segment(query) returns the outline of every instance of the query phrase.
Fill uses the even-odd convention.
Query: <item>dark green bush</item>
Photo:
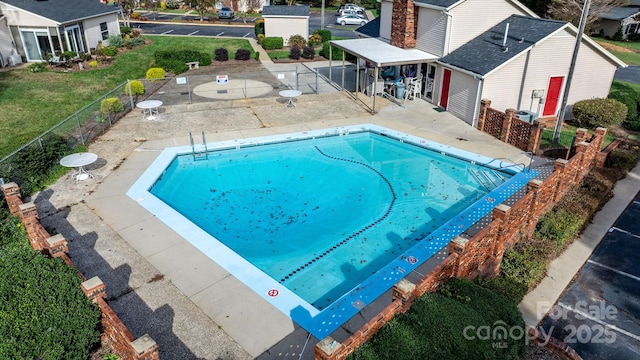
[[[251,52],[247,49],[238,49],[235,54],[234,60],[249,60],[251,55]]]
[[[626,171],[629,171],[635,167],[638,163],[639,158],[638,153],[637,144],[634,150],[632,145],[630,150],[622,147],[615,148],[608,156],[606,166],[611,168],[622,169]]]
[[[264,19],[262,18],[258,18],[255,23],[254,26],[254,32],[257,38],[258,36],[259,35],[264,35]]]
[[[314,34],[318,34],[321,36],[322,42],[323,43],[327,42],[331,40],[332,40],[332,34],[330,30],[324,29],[320,29],[322,30],[316,30],[312,33]]]
[[[228,50],[223,48],[219,48],[214,51],[216,61],[228,61],[229,57],[228,56]]]
[[[212,59],[210,54],[193,49],[172,49],[170,50],[160,50],[155,52],[154,56],[156,64],[163,63],[166,61],[176,61],[184,63],[191,62],[199,62],[200,66],[207,66],[212,63]],[[181,72],[188,70],[188,65],[185,70]],[[178,73],[174,71],[174,74],[180,74]],[[166,67],[165,70],[169,70]]]
[[[612,40],[615,41],[623,41],[623,32],[622,27],[619,27],[615,34],[613,35]]]
[[[101,315],[96,305],[90,302],[79,287],[82,280],[75,269],[69,266],[59,258],[53,259],[33,250],[24,236],[21,241],[5,245],[1,247],[2,259],[0,266],[0,312],[2,316],[0,323],[0,359],[89,359],[90,349],[100,341],[100,336],[98,331]]]
[[[410,310],[395,317],[378,331],[368,342],[364,344],[347,358],[351,360],[408,359],[522,359],[526,345],[526,338],[524,322],[516,306],[506,299],[467,280],[452,279],[445,285],[445,290],[424,295],[413,304]],[[502,329],[509,331],[514,326],[523,330],[519,335],[514,331],[514,336],[498,339],[491,335]],[[480,339],[477,330],[482,326],[490,328],[489,339]]]
[[[315,56],[315,52],[314,48],[309,46],[305,46],[303,49],[302,56],[303,58],[308,59],[313,59]]]
[[[71,152],[65,140],[61,136],[51,133],[21,150],[8,160],[0,164],[0,176],[7,181],[12,181],[20,185],[22,193],[29,195],[36,191],[40,190],[54,181],[64,173],[67,169],[59,165],[59,160],[63,157]]]
[[[187,71],[189,67],[185,62],[179,60],[171,59],[164,59],[166,60],[156,61],[156,66],[160,66],[163,69],[168,72],[172,72],[174,74],[181,74]]]
[[[488,278],[478,277],[474,280],[477,284],[494,292],[506,298],[516,305],[520,303],[528,291],[528,287],[525,284],[517,282],[502,275]]]
[[[102,54],[106,56],[113,56],[117,55],[117,47],[112,45],[105,47],[102,50]]]
[[[627,113],[627,109],[624,104],[614,99],[593,98],[593,99],[579,101],[575,103],[572,110],[575,122],[578,126],[590,129],[598,127],[607,127],[611,125],[621,124],[626,117]]]
[[[260,56],[260,53],[256,51],[254,54],[255,58],[255,60],[259,60]]]
[[[558,250],[562,249],[567,242],[573,239],[577,236],[582,224],[578,215],[569,213],[563,209],[558,208],[548,212],[547,212],[537,224],[535,232],[535,236],[553,241],[555,243]]]
[[[638,98],[640,98],[640,94],[634,92],[620,91],[616,91],[609,94],[609,99],[614,99],[624,104],[627,108],[627,113],[626,117],[622,123],[624,128],[631,129],[638,124]]]
[[[123,36],[126,35],[131,34],[132,30],[130,27],[126,26],[120,26],[120,31]]]
[[[332,56],[331,60],[342,60],[343,54],[343,50],[340,49],[336,47],[332,47],[331,52],[331,56]],[[323,45],[322,49],[319,54],[320,55],[328,59],[329,59],[330,55],[329,46],[330,48],[329,42],[324,42]],[[351,54],[347,53],[346,54],[345,58],[348,62],[349,61],[355,60],[355,56]]]
[[[262,45],[265,50],[267,50],[282,49],[284,46],[284,42],[282,37],[265,37],[262,42]]]
[[[501,276],[505,276],[508,280],[517,283],[522,284],[530,289],[541,279],[545,272],[548,261],[555,256],[555,245],[549,241],[542,239],[530,239],[530,241],[522,241],[518,243],[512,248],[505,251],[501,265]]]
[[[290,49],[290,51],[289,58],[297,60],[299,60],[301,56],[301,52],[300,48],[296,47],[294,47]]]
[[[627,35],[627,40],[632,41],[636,41],[640,40],[640,33],[630,33],[628,34]]]
[[[145,44],[145,42],[144,38],[140,37],[132,37],[127,40],[125,40],[124,45],[129,48],[133,48],[133,47]]]

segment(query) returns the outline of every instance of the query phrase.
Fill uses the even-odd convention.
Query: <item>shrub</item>
[[[516,306],[508,300],[493,292],[463,279],[451,279],[437,293],[427,293],[415,301],[411,308],[405,313],[397,315],[385,325],[369,340],[347,358],[351,360],[400,359],[520,359],[524,354],[526,346],[526,333],[518,339],[514,336],[505,336],[501,339],[505,346],[495,346],[496,339],[489,335],[490,339],[483,340],[476,336],[472,338],[465,336],[465,329],[471,326],[476,330],[481,326],[490,326],[494,328],[501,324],[505,331],[517,327],[525,331],[524,321]]]
[[[630,128],[626,125],[631,125],[638,122],[638,98],[640,94],[620,91],[616,91],[609,94],[609,98],[614,99],[624,104],[627,108],[627,113],[626,117],[622,123],[625,128]]]
[[[343,51],[340,49],[336,47],[332,47],[331,54],[332,57],[331,60],[342,60],[343,55]],[[330,48],[330,43],[328,42],[324,42],[323,47],[319,54],[324,57],[328,59],[329,59],[330,55],[329,46]],[[347,53],[345,59],[349,61],[355,60],[355,56],[351,54]]]
[[[505,277],[510,281],[521,284],[530,289],[542,278],[546,270],[547,258],[547,254],[534,247],[519,243],[513,248],[505,251],[501,265],[501,276]]]
[[[97,67],[98,65],[97,61],[95,60],[93,60],[89,62],[89,66],[93,68]]]
[[[79,53],[80,60],[81,58],[84,61],[90,61],[92,58],[92,56],[90,52]]]
[[[265,37],[264,34],[261,34],[257,35],[257,40],[258,44],[262,45],[262,43]]]
[[[321,34],[315,33],[309,37],[309,45],[313,47],[316,47],[323,43]]]
[[[300,48],[296,47],[293,47],[290,49],[289,58],[299,60],[301,56],[301,52]]]
[[[130,94],[130,90],[128,89],[131,89],[131,95],[135,96],[144,94],[145,90],[144,85],[141,81],[137,80],[131,80],[128,85],[125,85],[125,92],[128,96]]]
[[[313,59],[315,56],[315,52],[314,48],[309,46],[305,46],[303,49],[302,57],[306,59]]]
[[[303,36],[299,35],[291,35],[288,41],[288,46],[292,48],[295,47],[302,48],[307,44],[306,40]]]
[[[124,35],[128,35],[132,33],[132,31],[131,27],[125,26],[121,26],[120,29],[121,34]]]
[[[260,57],[260,53],[256,51],[254,54],[255,56],[255,60],[259,60],[257,61],[261,60],[259,59]]]
[[[146,79],[154,81],[155,80],[160,80],[165,78],[165,72],[163,68],[162,68],[154,67],[156,68],[151,68],[147,70],[146,75]]]
[[[316,30],[312,33],[320,35],[321,39],[322,39],[321,42],[324,43],[329,41],[332,40],[332,34],[330,30],[324,29],[320,29],[322,30]]]
[[[74,58],[79,55],[76,52],[72,51],[64,51],[61,56],[63,60],[70,60]]]
[[[581,227],[580,219],[578,215],[569,213],[562,209],[554,209],[551,211],[547,212],[537,224],[535,232],[535,236],[552,241],[556,244],[556,249],[559,250],[563,248],[566,243],[576,237]]]
[[[262,42],[262,47],[266,50],[282,49],[284,47],[283,42],[283,38],[281,37],[265,37]]]
[[[29,65],[28,68],[29,71],[35,73],[43,72],[47,71],[47,67],[45,62],[36,62]]]
[[[264,19],[262,18],[257,18],[254,25],[254,32],[257,38],[260,35],[264,35]]]
[[[28,243],[26,235],[22,235],[22,240],[2,246],[0,250],[2,254],[0,265],[0,311],[2,317],[0,324],[0,359],[89,359],[91,347],[100,343],[100,335],[97,329],[100,323],[101,314],[96,305],[92,304],[83,293],[80,287],[82,280],[75,269],[69,266],[59,258],[53,259],[33,250]],[[14,222],[6,220],[13,226],[17,226]]]
[[[228,54],[228,50],[224,48],[219,48],[214,51],[216,61],[226,61],[229,59]]]
[[[624,171],[629,171],[635,167],[638,163],[638,146],[636,145],[634,150],[630,151],[621,147],[615,149],[608,155],[607,162],[607,167],[626,170]]]
[[[619,27],[615,34],[613,35],[612,40],[615,41],[623,41],[623,32],[622,27]]]
[[[127,48],[132,48],[136,46],[142,45],[146,42],[145,41],[143,38],[139,37],[133,37],[135,38],[131,38],[125,41],[124,44]]]
[[[640,40],[640,33],[629,33],[627,36],[627,40],[632,41],[636,41]]]
[[[108,39],[109,45],[114,47],[117,48],[122,46],[124,41],[122,37],[118,35],[110,35]]]
[[[202,66],[207,66],[211,64],[212,60],[210,54],[205,52],[201,52],[195,49],[190,49],[181,49],[161,50],[154,52],[154,57],[157,64],[165,64],[166,61],[170,60],[184,63],[197,61]]]
[[[101,112],[106,115],[119,112],[124,110],[124,106],[121,101],[117,98],[116,97],[112,97],[110,98],[106,98],[102,100],[100,108]]]
[[[494,277],[485,278],[481,277],[477,277],[474,281],[481,286],[494,292],[510,300],[513,304],[518,305],[527,293],[528,289],[526,285],[512,280],[504,276],[499,275]]]
[[[170,72],[174,74],[180,74],[186,72],[189,68],[189,66],[184,62],[180,60],[172,59],[165,59],[167,60],[162,60],[158,62],[156,62],[156,65],[161,66],[165,71]]]
[[[132,14],[131,12],[130,18],[131,20],[135,20],[140,19],[141,16],[140,13],[134,12]]]
[[[621,124],[626,117],[627,110],[624,104],[614,99],[593,98],[593,99],[579,101],[574,104],[573,109],[574,120],[578,126],[588,128],[607,127],[611,125]]]
[[[115,46],[111,45],[102,49],[102,54],[106,56],[115,56],[117,53],[117,49]]]
[[[247,49],[238,49],[235,54],[234,59],[237,60],[249,60],[251,55],[251,52]]]

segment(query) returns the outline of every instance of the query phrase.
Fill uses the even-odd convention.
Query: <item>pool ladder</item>
[[[190,146],[191,144],[192,154],[195,160],[202,159],[206,160],[208,157],[208,152],[206,140],[204,131],[202,131],[202,145],[198,146],[195,145],[193,137],[191,132],[189,132]]]

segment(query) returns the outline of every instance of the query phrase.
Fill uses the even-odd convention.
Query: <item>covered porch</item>
[[[425,100],[431,101],[435,74],[435,61],[440,57],[417,49],[402,49],[375,38],[364,38],[360,39],[336,40],[330,41],[330,59],[334,58],[331,51],[334,46],[343,51],[342,62],[341,80],[339,84],[345,90],[345,76],[346,52],[357,57],[356,68],[355,97],[358,98],[361,92],[373,97],[371,112],[376,113],[376,95],[381,95],[388,98],[403,101],[410,97],[421,97],[426,96]],[[329,79],[333,82],[332,66],[330,61]],[[410,92],[405,92],[406,88],[410,88]]]

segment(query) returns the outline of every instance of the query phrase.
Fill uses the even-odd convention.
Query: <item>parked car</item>
[[[338,16],[355,15],[363,19],[366,19],[366,16],[364,12],[363,11],[345,10]]]
[[[362,18],[357,15],[343,15],[345,16],[340,16],[336,18],[336,23],[342,25],[360,25],[360,26],[364,25],[368,22],[367,20]]]
[[[345,11],[349,10],[350,11],[361,11],[363,14],[365,10],[365,9],[354,4],[350,3],[345,3],[347,4],[340,5],[340,6],[337,11],[337,15],[342,15],[342,12]]]
[[[234,17],[234,11],[227,7],[223,7],[219,10],[218,14],[218,18],[221,19],[233,19]]]

